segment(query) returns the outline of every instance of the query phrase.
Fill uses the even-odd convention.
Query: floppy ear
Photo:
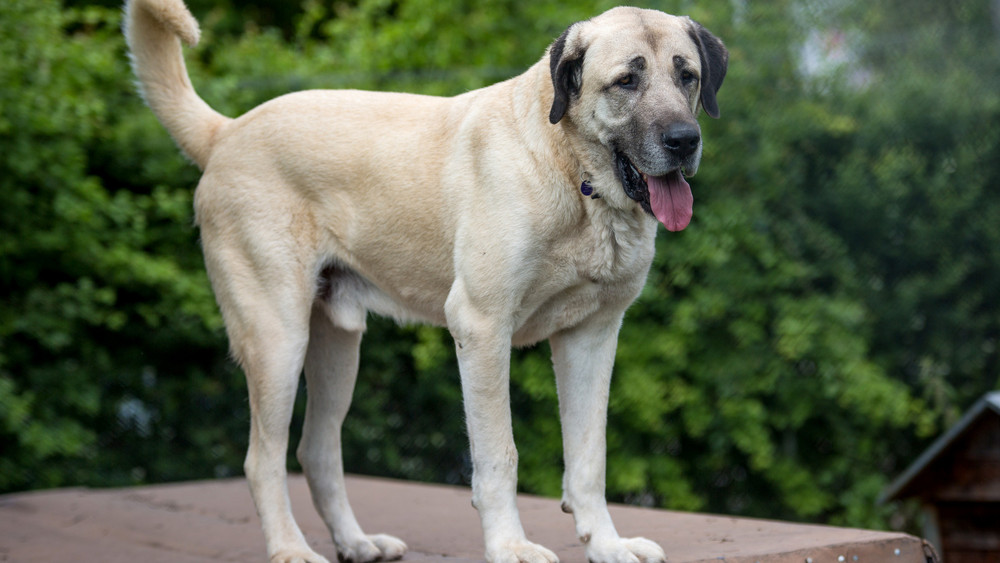
[[[701,103],[707,114],[715,119],[720,116],[716,95],[721,86],[726,74],[728,65],[728,52],[723,43],[699,23],[692,21],[689,30],[689,35],[698,47],[702,72],[701,93]]]
[[[550,110],[549,120],[553,124],[558,123],[566,113],[571,97],[578,95],[580,91],[582,80],[582,66],[585,49],[575,49],[570,40],[571,34],[577,24],[573,24],[551,45],[549,52],[551,76],[554,90],[553,104]]]

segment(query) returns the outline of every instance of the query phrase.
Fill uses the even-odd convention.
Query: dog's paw
[[[592,563],[665,563],[666,555],[662,548],[654,542],[640,537],[635,538],[618,538],[602,541],[592,541],[587,544],[586,552],[588,560]]]
[[[408,549],[406,544],[401,540],[392,536],[384,534],[378,534],[374,535],[369,535],[368,539],[374,543],[376,547],[380,550],[381,554],[380,560],[385,561],[392,561],[401,559]]]
[[[407,549],[406,543],[394,537],[383,534],[370,535],[345,545],[338,545],[338,559],[343,563],[368,563],[378,561],[394,561],[402,558]]]
[[[269,558],[270,563],[330,563],[329,560],[311,550],[305,549],[298,549],[296,550],[283,550],[276,553]]]
[[[487,561],[491,563],[558,563],[558,558],[553,552],[542,546],[525,540],[522,540],[514,542],[510,542],[496,547],[487,551],[486,556]]]

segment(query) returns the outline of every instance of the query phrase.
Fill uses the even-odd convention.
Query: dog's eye
[[[683,83],[688,84],[696,83],[698,79],[691,71],[685,70],[681,74],[681,79]]]
[[[626,89],[633,90],[637,87],[637,82],[633,74],[628,74],[616,80],[616,85],[620,87]]]

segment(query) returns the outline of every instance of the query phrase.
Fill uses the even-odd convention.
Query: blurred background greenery
[[[912,527],[911,506],[875,504],[879,490],[982,393],[999,387],[1000,265],[1000,3],[996,0],[776,0],[771,2],[662,0],[639,4],[694,17],[723,39],[731,51],[729,74],[719,96],[722,120],[703,120],[706,145],[702,169],[693,180],[697,213],[683,233],[660,232],[654,268],[622,331],[610,409],[608,494],[612,499],[652,506],[880,528]],[[249,425],[243,376],[227,357],[225,336],[203,269],[190,201],[198,176],[134,92],[115,1],[3,0],[0,17],[0,492],[70,485],[111,486],[240,475]],[[198,93],[223,113],[236,116],[268,98],[303,88],[344,87],[453,94],[513,76],[532,64],[567,25],[611,7],[611,1],[417,0],[191,0],[190,6],[203,25],[203,43],[186,54]],[[470,471],[454,353],[446,331],[370,319],[354,406],[344,429],[346,466],[352,472],[452,483],[468,483]],[[555,390],[545,345],[513,354],[513,391],[522,490],[558,495],[562,460]],[[301,392],[292,431],[296,442],[303,406]]]

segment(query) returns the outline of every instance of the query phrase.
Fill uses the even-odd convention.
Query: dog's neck
[[[558,176],[560,184],[579,190],[582,182],[591,179],[582,177],[586,168],[572,145],[565,129],[566,124],[562,122],[555,124],[549,122],[548,117],[553,99],[553,89],[548,60],[546,56],[528,71],[512,80],[514,92],[511,100],[514,117],[522,125],[517,129],[523,133],[523,142],[530,152],[536,156],[538,162],[543,165],[554,181]]]

